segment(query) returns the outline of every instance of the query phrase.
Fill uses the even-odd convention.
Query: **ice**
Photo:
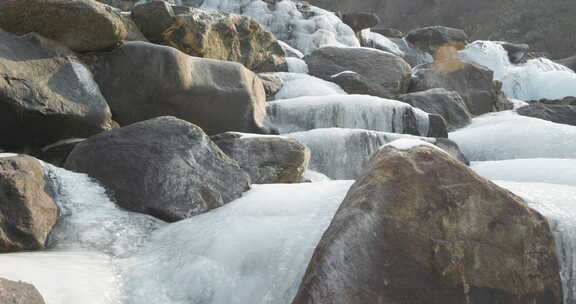
[[[304,54],[308,54],[318,48],[330,45],[343,47],[347,46],[356,47],[360,45],[352,29],[341,21],[334,13],[312,6],[287,0],[280,1],[272,5],[260,0],[206,0],[200,8],[204,9],[239,14],[251,17],[270,31],[279,39],[300,51]]]
[[[6,158],[15,157],[19,155],[15,153],[14,153],[0,153],[0,158]]]
[[[440,149],[434,145],[429,142],[424,141],[420,139],[414,138],[401,138],[384,145],[380,148],[391,147],[393,147],[400,150],[408,150],[421,146],[425,146],[440,150],[440,151],[445,152],[441,149]]]
[[[50,236],[50,246],[58,250],[86,250],[105,253],[117,257],[124,257],[136,252],[150,233],[166,223],[147,215],[129,212],[120,209],[109,199],[104,188],[86,175],[72,172],[48,164],[44,164],[45,173],[49,181],[55,188],[56,195],[55,200],[60,210],[60,216],[57,224]]]
[[[308,67],[308,66],[305,61],[299,58],[291,57],[287,57],[286,60],[287,61],[288,71],[292,73],[302,73],[306,74],[309,72]]]
[[[210,212],[169,225],[155,232],[141,254],[128,261],[128,271],[125,278],[128,304],[156,303],[169,304],[188,304],[192,303],[213,304],[267,304],[290,303],[295,294],[315,248],[353,181],[330,181],[324,182],[296,184],[256,185],[241,198]]]
[[[83,86],[87,93],[93,96],[102,96],[101,92],[99,87],[93,78],[92,74],[83,64],[78,62],[74,60],[71,60],[71,65],[73,70],[76,75],[79,82]]]
[[[477,161],[534,158],[576,158],[576,127],[519,115],[511,110],[497,113],[490,113],[474,118],[469,126],[449,134],[449,138],[456,142],[460,147],[462,151],[470,161]]]
[[[572,186],[576,187],[576,159],[516,159],[514,160],[486,161],[482,162],[472,162],[471,166],[477,173],[486,178],[496,180],[519,182],[558,184]]]
[[[280,40],[278,40],[278,42],[284,51],[287,55],[286,57],[289,57],[288,54],[292,54],[297,58],[303,59],[302,58],[305,56],[300,51],[296,49],[284,42]]]
[[[513,107],[514,111],[515,110],[524,106],[529,105],[529,103],[528,102],[516,99],[508,98],[508,100],[512,103]]]
[[[312,170],[306,170],[303,175],[302,178],[304,181],[313,182],[318,182],[329,181],[330,179],[325,175],[319,172]]]
[[[408,133],[427,136],[429,127],[428,114],[407,104],[398,101],[365,95],[331,95],[327,96],[301,97],[274,101],[267,104],[267,110],[270,123],[282,133],[296,132],[320,128],[353,128],[398,133]]]
[[[371,155],[384,145],[399,139],[412,139],[412,141],[418,141],[423,140],[431,143],[435,143],[435,139],[429,138],[423,138],[414,136],[372,131],[357,129],[326,128],[324,129],[316,129],[308,131],[285,134],[286,137],[292,138],[302,143],[311,149],[310,169],[317,171],[333,179],[354,179],[360,176],[363,164],[369,159]]]
[[[294,73],[286,73],[283,72],[274,74],[282,79],[283,84],[282,88],[278,91],[274,97],[274,99],[288,99],[297,97],[308,96],[339,95],[348,95],[345,91],[336,84],[331,82],[326,81],[319,78],[304,74]]]
[[[370,29],[366,29],[361,31],[361,35],[362,39],[366,42],[366,46],[388,52],[404,58],[405,54],[398,45],[388,38],[380,34],[376,33],[370,31]]]
[[[576,73],[566,67],[545,58],[532,59],[522,64],[512,64],[509,60],[506,50],[498,42],[490,41],[476,41],[467,45],[465,49],[459,52],[462,59],[466,61],[476,63],[484,66],[494,71],[494,79],[502,81],[503,85],[502,89],[508,97],[523,100],[536,100],[544,98],[549,99],[560,99],[567,96],[576,96]]]
[[[404,54],[402,57],[413,67],[418,65],[431,63],[435,60],[432,55],[426,52],[424,52],[414,47],[408,42],[403,38],[395,38],[391,39],[388,39],[395,43],[398,47]]]
[[[536,210],[544,216],[547,220],[554,236],[557,249],[558,258],[561,269],[560,273],[563,285],[564,299],[564,303],[569,304],[576,303],[576,255],[574,254],[576,251],[576,188],[568,186],[537,183],[524,183],[498,182],[499,185],[513,192],[526,200],[530,207]]]
[[[46,304],[123,304],[121,297],[121,278],[118,273],[116,266],[110,257],[98,253],[82,252],[47,252],[0,254],[0,277],[16,281],[23,281],[34,285],[45,299]]]

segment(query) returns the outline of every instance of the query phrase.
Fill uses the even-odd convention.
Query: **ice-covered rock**
[[[282,133],[287,133],[314,129],[335,127],[342,128],[353,128],[427,136],[431,130],[427,113],[401,102],[393,100],[364,95],[330,95],[328,96],[303,97],[273,101],[267,104],[267,110],[271,125],[276,128]]]
[[[576,159],[556,159],[536,158],[534,159],[518,159],[510,160],[488,161],[472,162],[471,167],[479,174],[488,179],[495,180],[528,183],[541,183],[566,185],[576,187]]]
[[[293,57],[288,57],[287,59],[286,57],[286,62],[288,70],[288,72],[295,73],[302,73],[306,74],[309,72],[308,67],[305,61],[299,58]]]
[[[333,179],[354,179],[358,177],[365,161],[382,146],[397,140],[404,139],[433,144],[443,149],[454,157],[464,162],[467,161],[454,143],[445,139],[439,139],[419,137],[414,136],[357,129],[327,128],[300,132],[290,133],[284,135],[298,141],[310,148],[311,152],[310,168],[323,174]]]
[[[256,185],[240,199],[206,214],[172,224],[154,232],[142,253],[127,261],[128,271],[124,277],[127,296],[126,304],[158,303],[253,304],[290,303],[298,287],[314,249],[353,181],[329,181],[323,182],[296,184]]]
[[[392,53],[401,57],[405,57],[405,53],[401,50],[399,46],[390,39],[378,33],[373,32],[369,29],[361,31],[361,43],[363,47],[373,48]]]
[[[282,82],[282,88],[275,94],[273,99],[281,100],[282,99],[289,99],[298,97],[311,96],[338,95],[347,95],[347,93],[335,83],[323,80],[319,78],[305,74],[297,73],[286,73],[282,72],[273,74],[280,78]]]
[[[533,102],[528,105],[521,107],[516,110],[518,114],[525,116],[533,117],[557,123],[571,125],[576,127],[576,105],[549,104]]]
[[[510,110],[504,112],[487,114],[473,119],[469,126],[450,133],[449,138],[456,142],[469,160],[474,161],[496,160],[530,158],[576,158],[576,127],[518,115]]]
[[[467,45],[465,49],[459,52],[461,58],[466,61],[482,65],[494,71],[494,79],[501,81],[503,84],[502,89],[508,97],[524,100],[534,100],[543,98],[552,99],[559,99],[568,96],[576,96],[576,74],[567,67],[544,58],[540,58],[528,60],[526,63],[516,64],[511,63],[507,52],[504,48],[501,43],[490,41],[476,41]]]

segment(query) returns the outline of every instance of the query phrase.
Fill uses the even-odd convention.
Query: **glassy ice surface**
[[[506,112],[490,113],[474,118],[469,126],[449,134],[449,138],[456,142],[467,158],[471,161],[500,160],[511,159],[538,158],[576,158],[576,127],[519,115],[511,110]]]
[[[285,99],[289,99],[298,97],[309,96],[341,95],[348,95],[345,91],[335,83],[329,82],[316,77],[305,74],[297,73],[289,73],[282,72],[278,73],[274,73],[282,80],[282,88],[275,94],[274,99],[278,100]]]
[[[315,183],[264,185],[256,185],[240,199],[205,214],[171,224],[155,232],[141,253],[127,261],[126,284],[128,304],[154,303],[187,304],[193,303],[212,304],[272,304],[289,303],[294,296],[318,241],[327,227],[353,181],[329,181]]]
[[[576,187],[576,159],[554,159],[537,158],[533,159],[523,159],[476,162],[471,162],[471,168],[486,179],[516,182],[539,183],[555,184],[572,186]]]

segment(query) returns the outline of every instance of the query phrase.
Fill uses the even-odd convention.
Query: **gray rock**
[[[111,112],[89,70],[81,63],[71,56],[70,50],[54,42],[37,35],[28,35],[20,37],[0,30],[0,147],[10,149],[19,148],[26,145],[35,145],[42,146],[65,138],[76,137],[87,137],[111,128]]]
[[[571,69],[576,71],[576,55],[574,55],[569,57],[556,60],[556,62],[565,66]]]
[[[111,52],[83,59],[89,62],[98,83],[112,110],[115,120],[122,126],[160,116],[174,116],[198,125],[207,133],[211,135],[231,131],[254,133],[265,133],[263,122],[265,115],[265,92],[259,77],[238,63],[191,57],[173,48],[140,42],[128,42]]]
[[[333,179],[355,179],[359,177],[364,163],[382,146],[398,139],[419,139],[434,144],[467,165],[468,161],[455,143],[448,139],[420,137],[409,135],[358,129],[326,128],[286,134],[284,136],[295,139],[308,147],[311,151],[310,169],[321,173]]]
[[[304,58],[308,66],[310,74],[319,78],[330,81],[333,76],[339,73],[349,71],[355,72],[365,78],[370,89],[368,94],[375,96],[386,98],[394,98],[399,95],[407,92],[410,80],[411,68],[403,59],[395,55],[385,52],[373,49],[363,48],[350,48],[324,47],[314,51],[314,52]]]
[[[465,32],[459,29],[440,26],[433,26],[413,30],[407,33],[405,37],[406,40],[421,50],[433,55],[435,55],[440,48],[444,47],[452,47],[458,50],[463,49],[467,42],[468,38]]]
[[[98,2],[89,0],[20,0],[16,1],[0,1],[0,28],[19,35],[35,32],[45,37],[59,42],[73,50],[81,52],[108,49],[113,47],[127,36],[127,31],[124,25],[120,11],[116,9]]]
[[[85,173],[99,181],[110,190],[120,206],[133,211],[149,214],[167,221],[181,220],[221,206],[241,196],[243,192],[249,189],[250,178],[240,167],[217,147],[199,127],[174,117],[160,117],[93,136],[77,145],[67,158],[65,168],[73,171]]]
[[[450,91],[440,88],[425,91],[406,94],[399,97],[400,100],[409,104],[426,112],[441,115],[446,120],[448,130],[452,131],[458,128],[464,127],[470,123],[472,116],[460,95],[454,91]]]
[[[532,103],[528,105],[520,108],[516,110],[518,114],[525,116],[533,117],[557,123],[571,125],[576,127],[576,105],[563,105],[559,104],[555,105],[551,104],[536,103]]]
[[[389,38],[401,38],[405,36],[405,33],[397,29],[391,28],[372,28],[371,31],[376,33],[380,34]]]
[[[360,32],[361,30],[375,27],[380,21],[379,17],[373,13],[362,12],[358,13],[347,13],[342,15],[342,21],[349,26],[356,32]]]
[[[448,60],[431,64],[423,65],[418,68],[414,72],[410,88],[410,92],[424,91],[435,88],[443,88],[452,91],[456,91],[463,99],[471,114],[476,115],[480,115],[488,112],[511,109],[512,105],[507,99],[501,90],[501,83],[493,81],[493,71],[482,66],[469,63],[465,63],[459,60]]]
[[[260,79],[263,85],[266,95],[266,99],[269,100],[273,100],[275,95],[282,89],[283,83],[282,79],[277,75],[273,73],[259,73],[258,76]]]
[[[433,147],[418,146],[408,150],[385,147],[373,155],[356,181],[349,191],[315,251],[295,298],[293,304],[329,303],[333,304],[356,303],[376,303],[397,304],[410,303],[477,304],[496,303],[519,304],[529,303],[544,304],[560,304],[563,300],[559,266],[553,234],[545,218],[527,205],[522,199],[482,178],[470,169]]]
[[[163,42],[163,33],[176,21],[175,13],[172,7],[168,2],[162,1],[151,1],[139,5],[134,8],[131,13],[133,19],[146,38],[152,42]]]
[[[530,49],[530,46],[527,44],[516,44],[508,42],[501,42],[502,47],[507,51],[508,56],[511,63],[517,64],[523,62],[523,60]]]
[[[67,157],[77,144],[85,140],[84,138],[72,138],[68,139],[65,139],[51,144],[42,148],[39,157],[42,160],[56,166],[61,167],[63,166],[65,162]]]
[[[341,72],[331,77],[330,81],[336,84],[343,89],[346,93],[350,94],[354,94],[369,95],[372,91],[368,79],[359,74],[355,72]]]
[[[53,199],[52,189],[45,181],[44,171],[39,161],[29,156],[16,156],[12,157],[0,157],[0,252],[7,252],[43,249],[46,243],[49,234],[57,221],[58,213],[58,208]],[[3,296],[0,292],[0,301]]]
[[[303,174],[307,169],[310,157],[310,150],[302,144],[292,139],[279,136],[258,136],[250,134],[245,134],[233,132],[222,133],[211,138],[215,144],[219,146],[222,151],[238,163],[240,167],[250,175],[252,183],[259,184],[284,183],[299,183]]]
[[[0,303],[5,304],[46,304],[43,298],[36,288],[33,285],[22,282],[17,282],[4,279],[0,277]]]

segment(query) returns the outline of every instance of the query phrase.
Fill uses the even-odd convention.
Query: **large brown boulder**
[[[433,26],[429,27],[421,28],[410,31],[405,37],[406,40],[421,50],[435,56],[440,48],[446,48],[448,47],[460,50],[464,48],[467,42],[468,38],[465,32],[459,29],[452,28],[441,26]]]
[[[161,1],[152,1],[135,7],[132,13],[135,20],[149,40],[174,47],[192,56],[238,62],[242,63],[251,70],[259,72],[287,71],[286,61],[283,49],[273,34],[267,31],[253,19],[245,16],[216,12],[208,12],[194,8],[180,9]]]
[[[119,10],[92,0],[5,0],[0,3],[0,28],[19,35],[35,32],[45,37],[55,40],[76,51],[82,52],[87,51],[93,51],[111,48],[126,37],[127,32]]]
[[[560,304],[563,299],[553,236],[546,219],[528,206],[518,197],[479,176],[467,167],[434,147],[424,146],[411,147],[403,143],[385,147],[371,157],[360,177],[351,188],[315,251],[293,304],[319,303],[444,304],[478,304],[495,303],[518,304]]]
[[[0,155],[0,252],[12,251],[35,250],[44,248],[48,236],[56,222],[58,214],[58,208],[52,198],[53,194],[50,186],[46,183],[43,169],[39,161],[31,157],[23,156],[4,157]]]
[[[122,126],[160,116],[174,116],[198,125],[207,133],[211,135],[231,131],[254,133],[266,132],[263,126],[265,114],[265,91],[257,75],[238,63],[191,57],[173,48],[140,42],[129,42],[110,52],[84,58],[90,65],[98,83],[112,110],[115,120]]]
[[[240,167],[250,175],[252,183],[257,184],[286,183],[299,183],[303,174],[307,169],[310,158],[310,150],[302,144],[292,139],[280,136],[272,136],[268,135],[262,136],[232,132],[228,132],[211,137],[215,144],[227,155],[238,163]]]
[[[119,205],[129,210],[149,214],[167,221],[176,221],[200,214],[223,205],[241,196],[243,192],[249,189],[250,178],[239,166],[219,149],[199,127],[174,117],[159,117],[96,135],[78,144],[68,156],[64,167],[69,170],[85,173],[99,181],[110,190]]]
[[[5,304],[43,304],[45,303],[43,298],[36,288],[33,285],[22,282],[17,282],[4,279],[0,278],[0,303]]]
[[[511,109],[512,105],[501,90],[501,83],[493,81],[493,71],[485,67],[475,64],[462,62],[460,59],[447,59],[420,66],[414,71],[412,80],[410,86],[410,92],[424,91],[435,88],[443,88],[452,91],[456,91],[462,98],[466,104],[471,114],[478,115],[494,111],[498,111]]]
[[[462,29],[468,34],[471,40],[494,40],[511,41],[529,44],[536,52],[549,52],[555,59],[573,55],[576,38],[572,30],[576,25],[576,21],[573,17],[576,13],[576,2],[569,0],[455,0],[434,1],[430,0],[366,0],[360,1],[338,0],[312,0],[311,3],[330,10],[342,12],[370,11],[379,15],[381,22],[378,27],[393,27],[403,31],[407,31],[422,27],[439,25]]]
[[[72,56],[70,50],[54,42],[37,35],[28,35],[20,37],[0,30],[0,99],[0,148],[13,149],[29,145],[37,145],[42,146],[65,138],[76,137],[86,137],[110,129],[112,125],[110,110],[90,72],[85,66]]]
[[[314,51],[314,52],[304,58],[308,66],[310,75],[329,81],[340,73],[349,71],[357,73],[366,87],[364,94],[387,98],[394,98],[399,95],[407,92],[410,81],[411,69],[409,64],[405,62],[402,58],[392,54],[374,49],[362,48],[350,48],[324,47]]]

